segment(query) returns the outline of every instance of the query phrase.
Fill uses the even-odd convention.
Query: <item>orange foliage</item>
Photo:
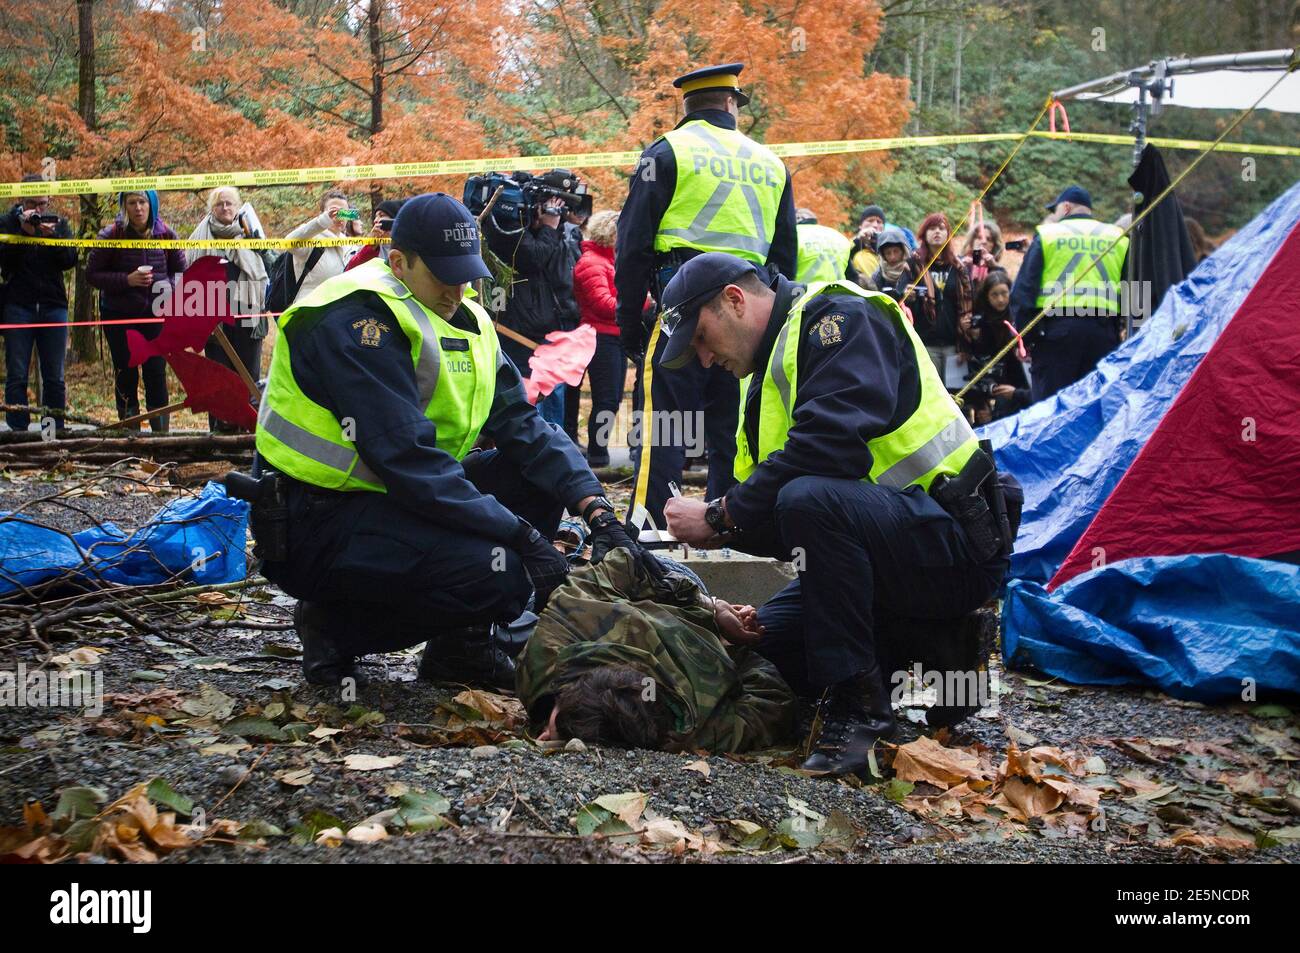
[[[693,66],[739,59],[747,65],[742,79],[754,102],[742,112],[741,129],[767,142],[895,136],[907,120],[906,80],[866,72],[867,56],[880,34],[878,0],[808,0],[788,5],[732,0],[611,3],[606,0],[348,0],[319,4],[311,20],[295,14],[285,0],[230,0],[217,4],[186,0],[146,6],[126,0],[96,0],[99,87],[97,127],[87,130],[77,113],[76,6],[73,0],[24,0],[0,24],[0,96],[17,150],[0,154],[0,179],[12,180],[54,155],[60,177],[419,161],[508,153],[638,149],[679,121],[682,101],[670,81]],[[791,158],[797,203],[811,207],[829,224],[844,224],[847,207],[834,185],[886,166],[886,154]],[[588,170],[603,205],[620,203],[626,188],[626,169]],[[390,192],[409,193],[432,185],[458,194],[464,178],[388,183]],[[35,49],[35,59],[13,54]]]

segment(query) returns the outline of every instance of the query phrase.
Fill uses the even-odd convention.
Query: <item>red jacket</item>
[[[574,271],[574,292],[579,308],[581,323],[592,325],[601,334],[619,335],[619,329],[615,319],[617,296],[614,282],[615,270],[614,249],[600,245],[590,240],[583,240],[581,244],[582,253]]]

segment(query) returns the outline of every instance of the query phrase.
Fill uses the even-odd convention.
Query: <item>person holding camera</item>
[[[879,263],[876,270],[859,283],[869,291],[879,291],[888,295],[896,302],[902,304],[914,277],[904,234],[895,226],[889,226],[879,236],[877,240]]]
[[[621,214],[616,258],[617,318],[625,351],[638,367],[634,406],[641,420],[634,453],[633,515],[639,519],[643,509],[660,529],[671,485],[681,483],[687,443],[708,446],[708,496],[718,497],[735,481],[732,475],[738,407],[738,382],[721,367],[706,368],[696,363],[676,374],[658,374],[657,363],[666,340],[659,322],[646,320],[642,309],[648,291],[657,301],[676,271],[699,254],[717,251],[794,278],[799,263],[796,211],[790,175],[780,157],[738,130],[739,110],[750,102],[738,79],[744,64],[734,63],[698,69],[677,78],[673,85],[683,92],[684,119],[644,150],[629,182],[628,196]]]
[[[357,245],[342,246],[320,246],[291,250],[293,274],[298,285],[295,302],[303,300],[313,289],[326,280],[343,272],[348,262],[357,250]],[[286,235],[287,239],[357,237],[362,235],[358,214],[351,206],[346,193],[336,189],[330,189],[323,194],[320,203],[320,214],[295,228]]]
[[[93,248],[87,261],[87,283],[100,291],[100,315],[115,370],[115,399],[119,420],[139,414],[138,382],[143,375],[146,406],[151,411],[169,404],[166,361],[160,356],[149,357],[140,367],[131,367],[126,331],[135,330],[148,339],[156,338],[162,331],[162,322],[110,323],[118,320],[162,317],[155,305],[169,282],[174,282],[187,267],[186,254],[178,248],[165,249],[149,245],[149,239],[176,240],[177,234],[161,220],[156,191],[119,192],[120,213],[115,221],[98,232],[98,238],[130,241],[129,248]],[[169,429],[168,414],[150,418],[151,432],[165,432]]]
[[[918,245],[911,257],[910,264],[914,275],[922,276],[907,303],[913,317],[916,330],[941,378],[945,378],[948,359],[957,355],[958,324],[971,315],[971,281],[955,253],[949,239],[951,232],[945,213],[937,212],[927,216],[920,227]]]
[[[879,267],[880,259],[878,241],[885,227],[885,212],[879,205],[871,204],[864,208],[859,218],[859,227],[853,238],[850,254],[850,262],[859,276],[864,280]],[[910,252],[910,248],[905,249]]]
[[[499,319],[502,325],[537,343],[543,343],[548,332],[577,328],[579,317],[573,291],[573,260],[561,225],[568,204],[560,197],[543,190],[539,202],[528,209],[528,225],[518,230],[506,230],[492,213],[483,218],[482,228],[490,249],[514,274],[504,312]],[[546,421],[564,427],[564,385],[558,385],[552,393],[538,402],[538,411]],[[526,378],[530,376],[529,360],[533,351],[527,346],[503,335],[500,345]]]
[[[6,351],[5,404],[28,406],[28,376],[33,348],[39,356],[42,405],[54,410],[66,410],[64,368],[68,331],[66,326],[68,302],[62,273],[76,265],[76,248],[17,244],[0,246],[0,271],[5,285],[0,300]],[[32,195],[21,198],[0,221],[0,232],[28,237],[71,238],[69,222],[51,211],[50,198],[34,186]],[[23,411],[7,411],[5,420],[12,430],[27,430],[31,416]],[[26,175],[24,182],[42,182],[41,175]],[[56,326],[33,328],[10,325],[47,324]],[[65,429],[62,417],[56,418],[56,430]]]
[[[544,423],[529,404],[517,368],[501,350],[490,314],[466,293],[470,282],[488,277],[476,221],[464,205],[442,192],[410,198],[395,218],[388,263],[374,260],[321,284],[306,301],[283,312],[257,428],[258,478],[233,481],[253,506],[252,525],[265,576],[300,601],[294,613],[308,682],[333,685],[360,677],[354,664],[359,656],[426,643],[418,677],[514,689],[514,664],[493,638],[493,624],[513,621],[532,600],[538,612],[567,574],[568,563],[551,541],[564,508],[588,521],[595,563],[614,548],[628,548],[641,563],[651,559],[630,540],[600,484],[567,436]],[[495,442],[492,450],[476,450],[481,435]],[[261,486],[268,478],[276,488],[268,495]]]
[[[370,235],[374,238],[390,238],[393,222],[405,199],[388,199],[380,202],[375,208]],[[349,270],[376,258],[388,261],[388,245],[367,244],[358,249],[348,262],[344,270]]]
[[[1007,271],[996,268],[990,271],[976,292],[972,317],[959,325],[961,352],[967,356],[968,379],[989,363],[1014,336],[1014,324],[1009,305],[1012,283]],[[1013,414],[1031,404],[1029,380],[1023,364],[1015,352],[1011,351],[968,392],[967,403],[975,412],[975,422],[978,426]]]
[[[963,248],[961,262],[966,269],[973,287],[977,287],[995,270],[1001,268],[1000,262],[1004,249],[1004,244],[1000,227],[992,220],[978,222],[969,230]]]

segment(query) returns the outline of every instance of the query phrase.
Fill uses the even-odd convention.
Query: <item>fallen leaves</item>
[[[1081,782],[1100,761],[1043,744],[1023,751],[1012,740],[1000,765],[995,767],[988,749],[978,745],[965,748],[947,747],[934,738],[923,737],[895,749],[893,761],[895,777],[882,793],[913,813],[936,820],[1009,821],[1022,824],[1058,813],[1078,813],[1080,818],[1059,821],[1059,828],[1067,831],[1082,830],[1098,814],[1102,791]]]
[[[103,656],[108,655],[108,650],[103,648],[90,646],[83,646],[72,649],[68,652],[52,656],[50,660],[53,664],[63,667],[72,666],[91,666],[99,664]]]
[[[311,783],[314,778],[314,773],[309,767],[299,769],[288,769],[280,771],[274,774],[274,778],[281,783],[291,787],[303,787]]]
[[[982,765],[980,756],[971,750],[948,748],[928,736],[922,736],[915,741],[898,748],[895,753],[893,765],[896,777],[904,781],[923,782],[942,789],[962,783],[973,778],[983,779],[990,776],[991,766]]]
[[[216,821],[204,831],[175,823],[178,815],[189,816],[195,805],[159,777],[133,788],[101,810],[100,806],[108,798],[103,790],[85,787],[63,789],[53,816],[47,816],[39,803],[33,802],[24,807],[24,826],[0,828],[0,859],[23,862],[54,863],[73,857],[83,860],[92,855],[122,861],[151,863],[174,851],[191,848],[213,833],[237,830],[236,822]],[[160,812],[159,806],[173,808]]]
[[[701,830],[692,830],[676,819],[662,815],[648,807],[649,795],[640,791],[604,795],[583,806],[571,821],[579,835],[603,838],[617,845],[667,851],[677,856],[690,852],[705,856],[722,852],[766,852],[783,848],[845,851],[854,847],[859,833],[845,814],[837,811],[824,815],[812,809],[806,802],[792,796],[787,799],[792,812],[773,831],[755,822],[741,819],[727,819]]]
[[[399,764],[405,759],[401,756],[379,756],[363,754],[353,754],[344,757],[344,765],[347,770],[363,772],[385,770],[392,768]]]

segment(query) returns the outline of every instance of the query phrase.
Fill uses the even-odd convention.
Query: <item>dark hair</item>
[[[346,193],[337,189],[329,189],[322,195],[319,205],[321,211],[324,211],[326,205],[330,200],[335,199],[343,200],[350,206],[350,201]]]
[[[728,104],[728,100],[735,97],[735,93],[724,89],[707,89],[687,94],[684,98],[684,108],[689,112],[705,109],[716,109],[725,110]]]
[[[1008,272],[1000,268],[991,268],[986,276],[977,289],[972,307],[973,313],[988,314],[990,310],[988,299],[990,291],[998,285],[1006,285],[1009,289],[1014,285]]]
[[[381,213],[390,218],[394,218],[408,199],[390,199],[380,202],[375,209],[376,213]]]
[[[1012,333],[1002,322],[1002,317],[1006,312],[995,312],[989,302],[989,294],[994,287],[1004,284],[1009,290],[1014,286],[1008,272],[1000,268],[992,268],[976,290],[971,313],[981,315],[987,320],[985,327],[985,343],[995,348],[1001,348],[1011,339]]]
[[[734,284],[749,293],[762,297],[766,297],[774,293],[768,283],[756,273],[748,272],[729,284]],[[715,296],[704,303],[701,307],[716,311],[725,290],[725,286]]]
[[[645,698],[645,675],[627,666],[606,665],[581,673],[565,683],[557,696],[556,730],[565,738],[578,738],[585,742],[616,747],[661,749],[674,725],[672,714],[662,700]]]

